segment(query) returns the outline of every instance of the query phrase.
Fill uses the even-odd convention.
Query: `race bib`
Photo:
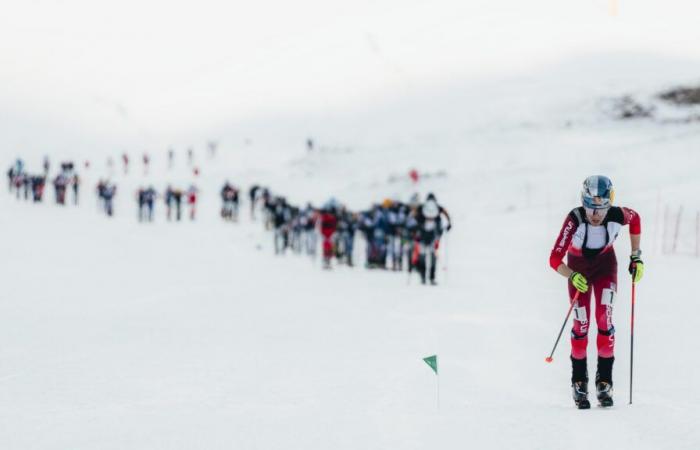
[[[615,290],[606,288],[602,290],[601,299],[601,304],[607,306],[613,306],[614,302],[615,302],[616,292]]]
[[[576,307],[573,309],[574,315],[574,320],[576,320],[583,324],[585,324],[588,322],[587,317],[586,309],[583,307]]]

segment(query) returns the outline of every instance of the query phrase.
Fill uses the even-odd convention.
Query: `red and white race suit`
[[[555,271],[567,256],[567,266],[586,277],[590,289],[585,293],[580,293],[574,309],[574,322],[571,338],[572,347],[571,356],[575,359],[586,358],[590,314],[591,292],[595,293],[595,318],[598,329],[597,342],[598,356],[608,358],[614,356],[614,326],[612,320],[612,314],[617,288],[617,261],[613,245],[622,227],[626,225],[630,226],[630,234],[637,235],[641,233],[641,218],[633,209],[622,207],[611,207],[601,225],[593,226],[587,222],[585,211],[583,207],[572,209],[566,218],[550,255],[550,265]],[[569,280],[568,287],[570,299],[574,297],[576,290]]]

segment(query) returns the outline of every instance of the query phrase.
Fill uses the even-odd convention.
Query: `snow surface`
[[[167,171],[164,151],[154,152],[151,175],[143,176],[134,151],[131,175],[111,174],[119,186],[115,219],[99,214],[92,190],[98,178],[108,175],[103,162],[109,152],[119,166],[119,151],[52,152],[53,161],[66,156],[92,160],[79,207],[18,202],[8,194],[0,195],[3,286],[0,295],[0,447],[10,449],[457,449],[469,448],[582,449],[596,446],[630,449],[697,449],[700,445],[699,342],[690,322],[695,309],[693,283],[700,267],[699,258],[661,254],[659,223],[664,205],[699,210],[700,132],[696,125],[663,125],[650,121],[612,122],[600,112],[599,100],[628,91],[646,93],[686,79],[664,77],[653,71],[598,72],[611,61],[592,57],[585,67],[549,69],[547,75],[483,83],[435,105],[436,121],[410,112],[418,98],[369,114],[318,120],[318,128],[327,130],[325,151],[307,155],[279,121],[279,133],[255,133],[248,145],[225,139],[214,161],[198,151],[202,206],[197,222],[167,223],[160,202],[154,225],[136,222],[135,188],[151,183],[161,191],[169,181],[184,187],[193,181],[180,147],[176,169]],[[322,201],[332,195],[359,209],[386,196],[408,197],[413,188],[403,177],[411,166],[436,175],[420,184],[421,192],[433,191],[454,216],[454,230],[444,238],[438,288],[422,287],[404,274],[340,267],[327,273],[306,257],[272,255],[272,237],[244,214],[241,224],[222,223],[218,217],[218,191],[225,178],[246,188],[261,181],[298,203]],[[615,375],[616,406],[609,410],[576,411],[570,398],[567,332],[551,364],[544,363],[567,308],[565,281],[548,267],[549,251],[566,213],[576,205],[581,180],[594,172],[610,175],[617,187],[617,204],[634,207],[642,216],[646,274],[638,288],[635,346],[635,402],[628,407],[630,287],[625,270],[629,245],[626,232],[617,240],[620,274]],[[421,358],[439,354],[439,409],[436,400],[436,377]],[[17,150],[38,171],[43,150]],[[636,56],[640,68],[660,65],[659,60]],[[3,149],[3,168],[17,155]],[[569,84],[565,73],[580,74]],[[392,108],[404,113],[391,120]],[[595,358],[593,338],[589,358]]]

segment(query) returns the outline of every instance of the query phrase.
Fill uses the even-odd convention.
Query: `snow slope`
[[[173,172],[166,171],[165,152],[155,153],[151,176],[113,174],[119,188],[116,217],[110,220],[97,213],[93,192],[85,191],[79,207],[28,204],[0,194],[3,287],[0,296],[0,441],[6,449],[386,449],[465,448],[582,449],[597,446],[637,449],[694,449],[700,445],[700,404],[698,342],[691,324],[694,307],[693,281],[700,267],[697,257],[661,255],[658,222],[664,204],[700,210],[696,126],[662,125],[646,121],[615,124],[599,113],[597,100],[620,92],[614,85],[645,92],[669,81],[638,73],[580,76],[573,90],[553,71],[476,87],[457,102],[461,115],[450,115],[447,100],[437,114],[452,119],[430,123],[417,115],[407,129],[388,113],[387,128],[353,125],[373,121],[364,115],[317,122],[329,150],[309,156],[291,149],[302,141],[284,140],[284,123],[276,123],[281,133],[255,134],[249,146],[225,140],[215,161],[200,155],[202,206],[198,222],[166,223],[160,203],[156,224],[137,224],[133,194],[137,185],[193,182],[181,159]],[[238,226],[218,221],[218,189],[225,178],[244,186],[261,181],[296,202],[321,201],[332,195],[358,208],[387,196],[408,196],[413,189],[405,182],[389,182],[391,175],[403,175],[409,167],[446,175],[424,181],[421,192],[433,191],[454,216],[455,228],[445,239],[438,288],[408,284],[406,275],[344,268],[326,272],[305,257],[273,257],[272,238],[246,216]],[[615,318],[618,337],[615,372],[617,406],[609,410],[575,411],[569,393],[568,341],[563,341],[551,365],[544,363],[567,308],[565,281],[548,268],[548,253],[566,213],[576,204],[581,180],[592,173],[607,173],[617,185],[617,202],[641,212],[647,273],[638,290],[635,348],[635,404],[627,406],[629,346],[630,285],[624,271],[629,246],[626,232],[619,238],[620,286]],[[104,174],[105,149],[86,156],[95,162],[83,179],[88,187]],[[436,377],[421,359],[432,354],[440,355],[440,406],[436,405]],[[42,153],[37,151],[27,159],[37,170]],[[646,58],[647,68],[659,62]]]

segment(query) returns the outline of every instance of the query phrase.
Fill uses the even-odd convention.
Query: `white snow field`
[[[578,1],[544,0],[400,0],[220,2],[37,0],[8,4],[0,16],[0,165],[4,173],[17,156],[24,157],[30,171],[39,171],[42,159],[88,161],[80,206],[59,207],[49,201],[38,205],[16,200],[0,185],[0,450],[234,450],[700,449],[700,340],[694,324],[700,258],[696,257],[695,213],[700,209],[700,122],[671,123],[700,111],[663,105],[653,97],[660,89],[699,81],[697,0]],[[245,190],[259,182],[301,205],[334,197],[359,210],[388,196],[407,200],[414,190],[406,176],[411,167],[429,175],[417,187],[423,196],[432,191],[453,216],[455,228],[443,239],[437,287],[424,287],[404,274],[338,266],[329,272],[304,256],[273,256],[272,236],[249,218],[245,201],[240,224],[223,223],[218,216],[219,190],[227,178]],[[620,263],[616,323],[615,407],[577,411],[571,400],[568,325],[552,363],[545,363],[568,308],[566,281],[548,266],[549,252],[567,212],[578,204],[581,181],[591,174],[608,174],[617,187],[617,204],[635,208],[642,215],[645,276],[637,288],[634,403],[628,406],[631,284],[626,271],[630,240],[625,229],[616,246]],[[141,185],[186,187],[195,181],[202,192],[197,222],[167,223],[161,200],[154,224],[138,224],[134,191]],[[628,94],[657,106],[657,120],[617,122],[605,114],[611,98]],[[94,191],[97,180],[108,175],[119,185],[114,219],[98,213]],[[663,253],[664,216],[682,206],[685,214],[678,253]],[[195,145],[201,178],[193,180],[183,152]],[[422,359],[437,353],[439,364],[439,407],[436,376]],[[220,141],[218,157],[209,160],[203,149],[208,138]],[[118,170],[122,151],[130,153],[133,169],[126,177]],[[151,173],[143,176],[139,160],[144,149],[153,157]],[[177,167],[168,171],[165,152],[170,144],[178,151]],[[589,373],[594,374],[595,332],[590,332]],[[303,142],[312,135],[321,149],[307,155]],[[104,165],[109,154],[118,168],[111,175]]]
[[[114,174],[119,189],[115,218],[109,219],[98,213],[93,192],[97,178],[105,175],[105,150],[69,156],[94,161],[90,171],[82,170],[84,185],[80,206],[34,205],[0,194],[2,285],[0,292],[0,449],[325,449],[585,449],[596,447],[627,449],[697,449],[700,445],[699,337],[694,326],[700,258],[662,254],[659,222],[665,205],[700,210],[699,131],[696,125],[664,125],[650,121],[612,122],[598,111],[599,96],[619,94],[620,85],[643,95],[677,80],[659,81],[652,70],[620,75],[607,85],[597,77],[579,76],[571,92],[563,76],[535,77],[476,87],[459,105],[463,122],[455,117],[398,132],[369,128],[364,140],[353,140],[354,128],[337,119],[327,140],[349,147],[308,155],[280,147],[266,134],[246,147],[223,139],[217,159],[209,160],[198,150],[202,203],[197,222],[167,223],[161,202],[153,225],[137,223],[134,191],[139,184],[190,183],[181,150],[175,170],[166,170],[165,149],[155,153],[150,177],[133,166],[131,175]],[[240,224],[223,223],[218,217],[218,190],[226,177],[246,189],[257,181],[301,204],[334,196],[359,209],[388,195],[406,199],[414,189],[405,181],[388,182],[391,175],[404,175],[410,167],[445,176],[428,178],[417,187],[424,194],[432,190],[453,215],[454,230],[444,238],[438,287],[425,287],[403,274],[342,267],[326,272],[305,256],[273,256],[272,237],[244,213]],[[617,187],[617,204],[633,207],[642,215],[646,274],[638,287],[635,345],[634,405],[628,406],[631,284],[625,270],[630,245],[626,231],[617,239],[620,285],[616,312],[615,407],[577,411],[570,397],[568,326],[552,364],[544,363],[568,308],[564,279],[548,267],[548,254],[566,213],[577,204],[581,180],[594,173],[608,174]],[[439,358],[439,409],[435,376],[421,358],[434,354]],[[18,153],[37,171],[43,152]],[[589,346],[589,371],[594,372],[595,330]],[[17,155],[3,149],[3,168]]]

